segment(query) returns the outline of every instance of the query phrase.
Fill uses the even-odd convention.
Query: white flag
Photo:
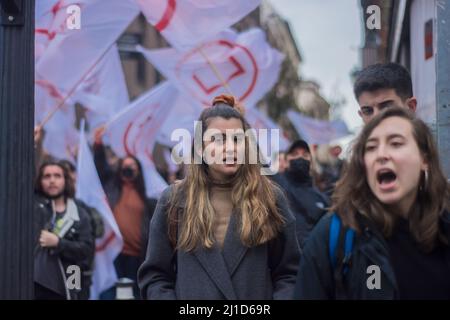
[[[189,95],[199,102],[209,106],[215,96],[228,92],[226,85],[233,95],[245,106],[254,106],[273,86],[277,81],[283,56],[279,51],[270,47],[265,37],[265,33],[260,29],[252,29],[239,34],[229,29],[222,32],[211,40],[203,43],[188,51],[179,52],[172,48],[166,49],[147,50],[141,47],[137,47],[155,67],[181,91]]]
[[[64,106],[45,124],[44,129],[45,132],[43,142],[43,150],[50,155],[57,159],[67,159],[74,163],[76,158],[76,152],[79,142],[79,133],[75,126],[75,117],[74,108]]]
[[[113,45],[92,72],[84,79],[70,99],[66,100],[64,106],[59,109],[49,121],[53,123],[58,122],[57,126],[63,128],[70,122],[61,120],[63,116],[58,113],[72,113],[74,118],[74,106],[76,102],[81,103],[86,109],[86,116],[91,130],[105,123],[129,103],[128,93],[118,51],[117,46]],[[50,114],[63,99],[66,94],[59,88],[44,80],[36,80],[35,85],[35,125],[40,124],[48,114]],[[60,120],[53,119],[53,117],[58,117]],[[48,129],[49,123],[44,128]],[[72,123],[75,121],[71,119]]]
[[[108,51],[95,69],[89,73],[80,86],[72,99],[80,103],[88,109],[86,114],[89,124],[90,130],[106,123],[123,108],[129,104],[129,98],[124,75],[117,46],[113,45]]]
[[[78,132],[75,128],[75,110],[74,105],[77,101],[87,108],[86,114],[91,130],[105,123],[122,108],[128,104],[129,100],[126,85],[120,60],[116,45],[114,45],[103,58],[100,64],[86,77],[73,96],[65,102],[64,106],[60,108],[44,126],[45,132],[45,136],[43,142],[43,149],[49,154],[58,159],[66,159],[74,161],[78,144]],[[46,81],[38,80],[35,86],[35,124],[41,123],[46,116],[54,109],[62,99],[63,93],[57,88]]]
[[[267,137],[261,139],[260,140],[258,136],[258,141],[260,149],[267,155],[272,155],[273,153],[277,153],[281,151],[285,151],[289,148],[290,142],[286,137],[282,129],[260,110],[254,107],[246,109],[245,117],[248,122],[253,129],[255,129],[257,134],[259,134],[259,130],[263,129],[267,129]],[[271,130],[278,130],[278,141],[274,141],[275,137],[276,136],[272,136]]]
[[[105,233],[102,238],[96,240],[96,248],[93,277],[92,275],[91,299],[98,299],[100,293],[116,284],[117,276],[113,262],[121,251],[123,246],[123,240],[101,184],[93,159],[91,152],[88,146],[84,132],[84,126],[82,126],[80,137],[80,144],[78,154],[77,172],[78,172],[76,192],[76,197],[84,202],[89,206],[95,208],[102,216],[105,229]]]
[[[50,44],[55,38],[57,34],[61,34],[68,31],[67,24],[69,16],[67,10],[71,5],[75,5],[83,9],[91,0],[37,0],[35,6],[35,61],[38,61],[42,55],[43,55]]]
[[[115,117],[106,128],[106,137],[110,140],[110,145],[113,150],[118,156],[123,157],[127,155],[134,155],[139,159],[143,167],[144,179],[146,186],[146,192],[148,197],[157,197],[167,185],[164,180],[156,170],[153,160],[153,151],[158,135],[169,115],[177,97],[177,91],[170,83],[166,82],[152,89],[138,98],[120,112]]]
[[[76,5],[81,8],[85,8],[88,3],[93,0],[41,0],[36,1],[35,14],[35,67],[40,59],[45,53],[48,47],[52,44],[54,40],[62,36],[65,32],[69,31],[67,27],[67,21],[69,16],[66,10],[72,5]],[[60,86],[45,79],[36,74],[35,89],[35,125],[41,124],[45,117],[53,111],[65,98],[67,94]],[[49,138],[61,141],[61,137],[47,137],[44,141],[52,150],[50,154],[54,155],[55,151],[61,147],[61,143],[54,144]],[[73,104],[71,100],[67,99],[61,109],[69,110],[68,106]],[[67,121],[63,121],[65,126]],[[49,126],[55,127],[54,124]],[[60,155],[56,156],[60,159]],[[64,70],[59,71],[64,72]]]
[[[35,125],[41,124],[44,119],[59,103],[63,101],[65,95],[57,87],[50,83],[44,80],[36,80],[35,83]],[[67,105],[67,100],[64,106],[60,107],[64,109]]]
[[[71,30],[66,28],[53,34],[50,42],[47,47],[38,60],[35,69],[36,79],[43,79],[59,87],[62,91],[67,93],[73,91],[76,86],[80,84],[83,78],[94,69],[108,49],[114,44],[117,39],[134,18],[138,15],[139,10],[135,2],[130,0],[93,0],[87,1],[79,1],[81,26],[80,24],[80,29]],[[67,14],[64,9],[62,14]]]
[[[167,40],[171,45],[179,50],[185,49],[194,45],[212,36],[229,27],[241,19],[253,10],[260,4],[261,0],[247,0],[243,1],[239,0],[136,0],[147,19]]]
[[[138,158],[141,163],[143,170],[144,180],[146,191],[146,196],[150,198],[159,198],[161,194],[168,186],[166,182],[157,171],[152,159],[146,156],[139,156]]]
[[[297,131],[305,141],[309,144],[327,144],[335,140],[346,136],[350,134],[350,133],[344,121],[340,120],[328,121],[315,119],[313,118],[307,117],[291,110],[287,114],[292,123]]]
[[[177,91],[169,82],[164,82],[139,97],[115,116],[106,128],[106,134],[111,142],[111,146],[114,152],[120,157],[128,155],[151,157],[152,152],[155,144],[158,132],[169,114],[173,105],[173,102],[177,95]]]
[[[172,104],[171,109],[167,117],[158,133],[157,141],[165,146],[172,147],[180,141],[172,141],[171,136],[174,131],[178,129],[186,129],[193,137],[194,133],[194,122],[197,121],[204,108],[201,104],[190,97],[182,93],[177,90],[176,98]],[[186,147],[190,149],[189,146],[184,146]]]

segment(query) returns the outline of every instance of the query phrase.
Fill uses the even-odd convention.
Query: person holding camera
[[[95,135],[94,150],[94,159],[100,179],[108,199],[109,204],[111,208],[124,241],[124,245],[122,251],[114,262],[118,278],[125,277],[134,280],[134,297],[139,298],[139,291],[137,285],[137,271],[139,267],[144,261],[147,247],[148,237],[148,229],[150,221],[157,203],[157,199],[147,198],[146,191],[141,163],[136,157],[129,155],[119,160],[115,171],[108,163],[105,150],[101,138],[104,130],[98,130]],[[105,298],[114,299],[112,290],[106,294]]]

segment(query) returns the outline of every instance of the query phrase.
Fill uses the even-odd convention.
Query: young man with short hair
[[[354,93],[360,107],[358,112],[365,125],[377,114],[384,108],[392,106],[398,106],[408,108],[415,112],[417,104],[417,100],[413,95],[412,83],[410,74],[404,67],[396,63],[388,63],[384,64],[377,64],[371,65],[360,71],[354,85]]]

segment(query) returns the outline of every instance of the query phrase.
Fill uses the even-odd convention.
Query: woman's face
[[[411,124],[408,120],[398,117],[392,117],[384,120],[373,130],[368,139],[365,146],[364,162],[365,162],[367,180],[370,188],[379,201],[398,210],[400,215],[406,215],[409,211],[416,198],[422,170],[427,170],[427,166],[424,161],[413,134],[413,129]]]
[[[208,165],[209,171],[213,178],[221,180],[226,179],[234,175],[243,163],[245,155],[245,137],[241,120],[236,118],[227,119],[220,117],[214,117],[209,120],[209,124],[204,134],[204,150],[203,154],[204,160]]]

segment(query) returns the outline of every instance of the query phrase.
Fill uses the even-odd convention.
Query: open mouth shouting
[[[382,191],[390,191],[394,189],[396,185],[397,181],[397,175],[394,171],[394,170],[388,168],[384,168],[377,171],[376,176],[379,188]]]

